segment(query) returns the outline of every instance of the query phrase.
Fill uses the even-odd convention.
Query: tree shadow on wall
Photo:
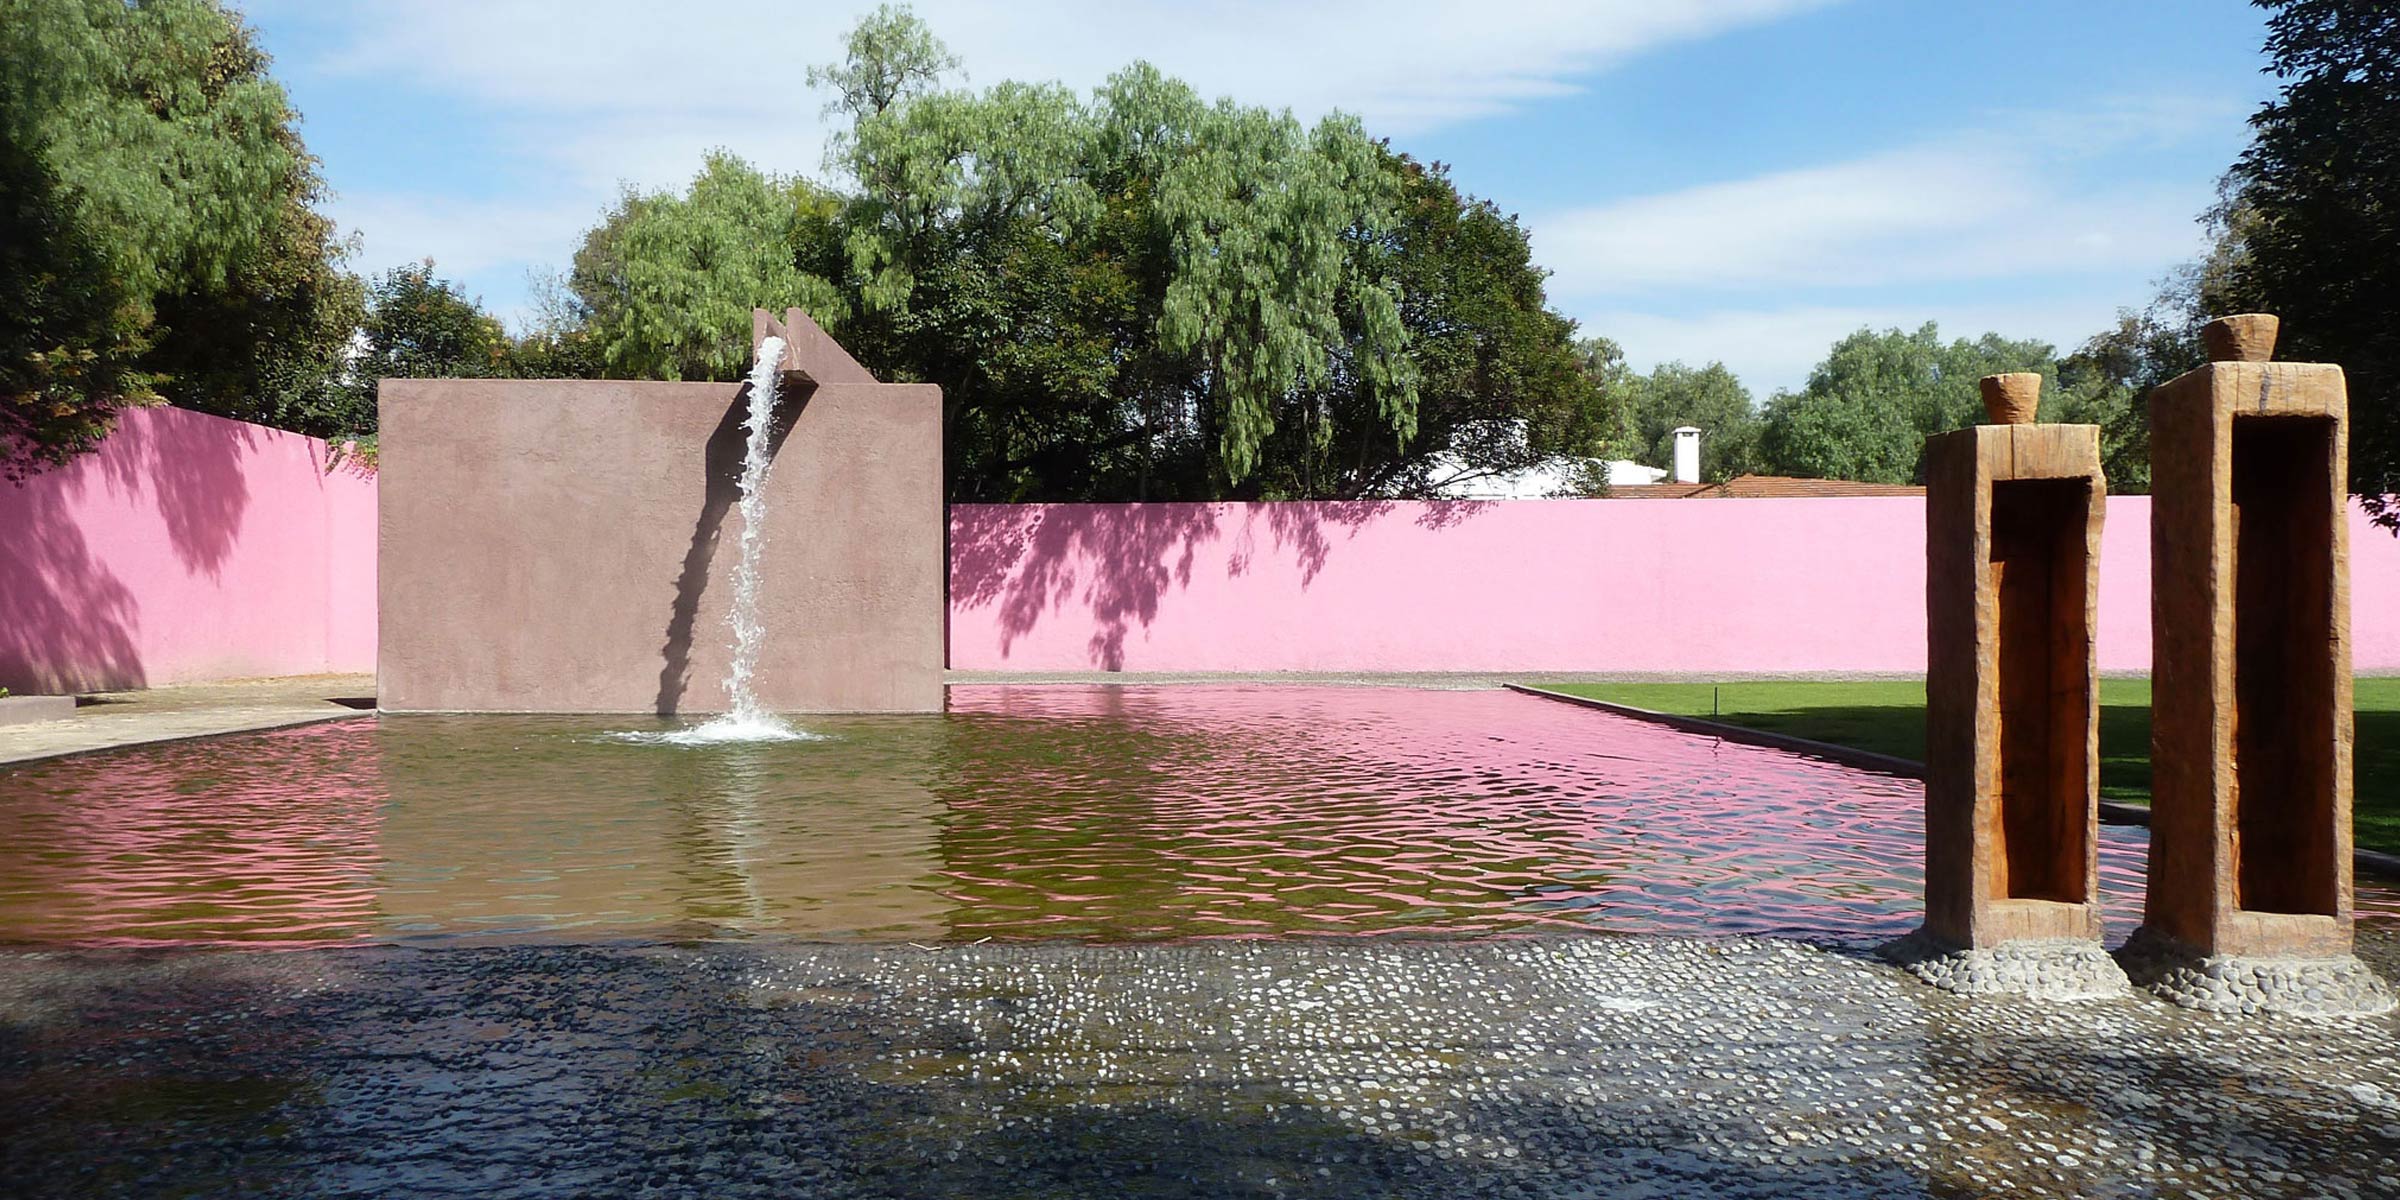
[[[250,499],[243,463],[262,435],[259,426],[170,408],[128,412],[95,457],[113,488],[131,496],[147,490],[165,526],[171,547],[186,570],[216,580],[236,543]]]
[[[676,715],[689,685],[692,642],[701,599],[707,587],[717,544],[729,512],[739,500],[739,482],[748,443],[743,425],[749,414],[750,388],[744,383],[705,443],[703,459],[703,503],[677,580],[661,652],[662,663],[654,711],[661,716]],[[767,449],[772,462],[814,393],[813,384],[779,397]]]
[[[1315,582],[1339,543],[1394,509],[1396,502],[1374,500],[1210,504],[1198,503],[997,505],[958,506],[952,509],[950,556],[951,602],[962,608],[997,607],[1004,656],[1047,615],[1081,601],[1091,612],[1094,630],[1087,646],[1091,665],[1105,671],[1124,671],[1126,639],[1135,627],[1153,625],[1166,591],[1191,585],[1198,547],[1226,534],[1225,523],[1240,519],[1226,563],[1229,578],[1250,574],[1258,560],[1255,526],[1265,525],[1275,551],[1298,565],[1303,591]],[[1429,505],[1415,523],[1429,529],[1446,528],[1470,517],[1490,502],[1467,501]]]
[[[1105,670],[1122,670],[1125,636],[1135,622],[1147,627],[1156,617],[1161,597],[1169,587],[1189,585],[1198,547],[1218,536],[1218,508],[1206,504],[1059,505],[971,505],[954,510],[951,541],[952,602],[969,607],[998,606],[1003,656],[1049,612],[1081,598],[1091,609],[1095,627],[1089,646],[1092,663]]]
[[[1391,511],[1391,501],[1372,500],[1364,501],[1304,501],[1257,505],[1245,510],[1245,526],[1227,563],[1230,576],[1248,575],[1254,561],[1255,543],[1251,527],[1262,514],[1276,549],[1287,555],[1300,567],[1302,590],[1312,585],[1331,556],[1335,533],[1348,540],[1365,524]]]
[[[1303,589],[1313,583],[1330,558],[1336,535],[1345,541],[1356,536],[1365,526],[1392,513],[1399,502],[1379,500],[1274,502],[1252,506],[1246,511],[1252,521],[1262,510],[1277,549],[1289,554],[1301,568]],[[1412,523],[1421,529],[1437,531],[1454,527],[1489,509],[1494,501],[1462,500],[1424,503]],[[1245,529],[1244,542],[1229,563],[1229,573],[1237,576],[1247,572],[1253,551]]]
[[[68,508],[68,497],[89,482],[67,475],[78,468],[68,467],[53,475],[37,476],[17,488],[0,488],[0,687],[31,694],[141,687],[148,681],[134,635],[140,616],[131,590],[97,558]]]

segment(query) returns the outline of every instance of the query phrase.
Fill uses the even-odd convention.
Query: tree
[[[389,270],[370,283],[367,314],[363,325],[364,349],[353,368],[368,383],[383,378],[504,378],[516,375],[511,359],[512,345],[501,324],[453,282],[436,276],[431,259]]]
[[[810,86],[830,89],[834,94],[825,111],[864,118],[879,114],[905,98],[931,91],[962,63],[906,6],[883,5],[860,21],[848,37],[845,62],[809,67],[805,79]]]
[[[380,380],[391,378],[590,378],[598,376],[587,333],[573,324],[569,300],[556,280],[537,288],[537,303],[542,310],[528,334],[513,339],[498,320],[455,282],[439,275],[432,259],[387,270],[367,284],[365,306],[355,345],[334,387],[346,395],[350,419],[336,434],[371,450],[377,434],[377,400]]]
[[[355,441],[371,455],[377,439],[379,382],[387,378],[462,378],[517,377],[515,348],[499,322],[451,282],[438,276],[430,259],[388,270],[364,285],[365,301],[356,341],[334,379],[326,385],[343,419],[325,435],[334,440]]]
[[[1529,237],[1515,217],[1455,189],[1443,164],[1424,164],[1385,149],[1383,167],[1394,176],[1401,204],[1384,259],[1384,282],[1398,295],[1408,363],[1417,378],[1414,433],[1399,436],[1357,366],[1353,350],[1367,335],[1348,319],[1325,384],[1296,391],[1280,409],[1278,432],[1265,441],[1256,477],[1259,494],[1288,497],[1426,496],[1448,483],[1529,468],[1560,456],[1598,453],[1618,429],[1611,398],[1585,373],[1573,322],[1547,307],[1543,271],[1532,264]]]
[[[573,291],[569,277],[552,269],[533,274],[532,314],[525,332],[514,340],[510,353],[513,377],[528,379],[588,379],[604,377],[607,371],[588,327],[588,311]]]
[[[953,399],[949,419],[955,492],[993,498],[1039,496],[1060,482],[1041,469],[1062,432],[1088,438],[1094,475],[1131,470],[1146,485],[1149,442],[1205,441],[1221,486],[1240,485],[1260,464],[1263,444],[1293,413],[1293,393],[1327,386],[1341,367],[1398,438],[1413,434],[1417,381],[1388,273],[1397,186],[1381,148],[1344,115],[1305,128],[1288,114],[1204,101],[1188,86],[1139,63],[1115,75],[1087,101],[1058,86],[1005,83],[981,92],[903,89],[859,103],[837,100],[856,115],[843,164],[861,188],[844,215],[851,284],[860,300],[855,340],[905,375],[941,383]],[[1024,375],[986,387],[982,355],[959,360],[953,323],[988,324],[1012,282],[992,271],[1018,258],[1069,289],[1048,312],[1083,317],[1064,340],[1015,321],[1004,365],[1048,371],[1072,361],[1099,368],[1087,385],[1070,389],[1066,411],[1024,388]],[[818,77],[883,79],[905,74],[872,61],[895,44],[947,62],[932,35],[899,37],[885,20],[915,21],[889,9],[852,34],[848,62]]]
[[[1702,473],[1705,480],[1716,482],[1757,470],[1763,424],[1747,390],[1721,362],[1694,369],[1678,361],[1662,364],[1646,376],[1632,376],[1629,391],[1630,443],[1643,463],[1661,466],[1672,465],[1675,428],[1689,426],[1702,429]]]
[[[1523,227],[1489,203],[1460,194],[1443,167],[1398,155],[1340,115],[1307,127],[1287,114],[1204,100],[1187,85],[1137,62],[1091,94],[1010,81],[977,91],[948,86],[956,60],[906,9],[883,8],[853,30],[845,62],[812,72],[850,122],[834,161],[855,186],[842,194],[717,155],[686,195],[629,195],[586,237],[570,281],[572,319],[547,322],[546,346],[574,327],[610,375],[728,379],[745,365],[749,307],[798,304],[882,379],[941,385],[950,495],[957,500],[1202,499],[1426,494],[1447,462],[1486,472],[1591,451],[1617,430],[1613,402],[1580,370],[1571,322],[1549,309]]]
[[[1932,434],[1971,425],[1981,418],[1979,379],[1986,374],[2027,371],[2045,375],[2045,418],[2054,417],[2059,403],[2053,347],[2040,341],[2012,341],[1993,333],[1943,344],[1936,323],[1928,322],[1912,333],[1894,328],[1878,333],[1863,329],[1838,341],[1799,393],[1778,393],[1768,404],[1759,448],[1769,470],[1795,476],[1900,483],[1918,480],[1923,439]]]
[[[2230,272],[2242,297],[2282,318],[2282,358],[2339,362],[2350,380],[2350,487],[2381,523],[2400,529],[2400,422],[2400,330],[2392,319],[2392,298],[2400,282],[2400,13],[2389,4],[2339,0],[2258,0],[2269,11],[2268,69],[2284,82],[2278,97],[2251,118],[2255,139],[2233,169],[2233,192],[2252,217],[2242,239],[2245,255]]]
[[[56,463],[98,442],[121,405],[169,399],[210,411],[307,423],[339,421],[339,399],[326,385],[357,309],[358,287],[338,270],[330,225],[311,210],[322,186],[294,128],[294,114],[246,27],[213,0],[0,0],[0,182],[0,456],[12,477]]]
[[[626,194],[578,249],[570,282],[602,370],[613,377],[707,380],[735,379],[749,367],[751,309],[800,307],[823,324],[836,324],[847,307],[833,283],[814,270],[834,269],[833,197],[805,181],[768,176],[728,153],[712,153],[686,193]]]

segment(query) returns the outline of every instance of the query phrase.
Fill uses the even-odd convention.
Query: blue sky
[[[1142,57],[1212,93],[1313,115],[1344,108],[1406,152],[1451,163],[1461,186],[1523,216],[1559,309],[1624,345],[1632,363],[1723,360],[1759,395],[1800,384],[1833,339],[1857,328],[1940,322],[1946,335],[2042,337],[2067,348],[2152,294],[2154,280],[2202,247],[2197,220],[2274,82],[2259,73],[2262,16],[2242,0],[1567,0],[1539,3],[1024,0],[1007,4],[925,1],[914,6],[964,60],[970,83],[1053,78],[1084,88]],[[369,271],[428,256],[506,318],[526,316],[535,272],[560,268],[620,189],[678,187],[718,145],[772,170],[822,175],[824,120],[804,68],[837,57],[841,35],[868,4],[493,0],[245,0],[335,193],[329,211],[361,240],[354,266]]]

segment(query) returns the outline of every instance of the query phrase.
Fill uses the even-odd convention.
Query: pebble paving
[[[1279,1196],[2400,1196],[2400,1017],[2239,1016],[2190,1011],[2139,993],[2076,1002],[1951,996],[1855,949],[1765,939],[1573,938],[942,945],[776,942],[240,951],[28,951],[0,954],[0,1162],[12,1196],[292,1195],[1023,1197]]]

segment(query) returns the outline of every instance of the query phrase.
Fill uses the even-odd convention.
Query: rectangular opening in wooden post
[[[2334,843],[2336,788],[2329,749],[2335,740],[2334,629],[2331,532],[2343,514],[2333,510],[2335,421],[2312,416],[2236,415],[2231,427],[2231,485],[2234,597],[2232,844],[2235,907],[2245,911],[2334,916],[2340,912],[2338,848]]]
[[[1927,582],[1926,933],[1941,943],[1981,949],[2024,940],[2097,940],[2094,629],[2105,484],[2096,425],[2034,425],[2019,419],[1936,435],[1927,441]],[[2028,386],[2009,416],[2029,415],[2035,397]]]
[[[2091,698],[2087,654],[2087,525],[2092,496],[2087,479],[1996,480],[1992,485],[1990,553],[1987,566],[1997,607],[1997,844],[1990,877],[1993,899],[2087,902],[2087,723]]]

